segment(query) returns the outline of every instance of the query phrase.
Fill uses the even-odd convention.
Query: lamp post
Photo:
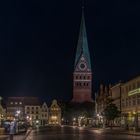
[[[76,118],[74,116],[73,121],[73,125],[76,125]]]
[[[21,111],[19,110],[16,111],[17,121],[17,132],[19,132],[19,118]]]

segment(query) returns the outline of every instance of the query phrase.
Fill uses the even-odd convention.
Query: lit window
[[[13,104],[13,102],[9,103],[12,104]]]
[[[14,103],[17,105],[17,102]]]
[[[21,105],[22,103],[23,102],[18,103]]]

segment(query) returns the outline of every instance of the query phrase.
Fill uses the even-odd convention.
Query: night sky
[[[72,97],[72,77],[74,66],[74,62],[77,43],[81,18],[81,0],[4,0],[0,2],[0,95],[4,97],[11,96],[38,96],[49,101],[54,98],[61,100],[70,100]],[[85,0],[85,14],[87,33],[93,73],[93,94],[97,89],[100,83],[115,83],[121,80],[126,80],[139,74],[140,74],[140,4],[139,0]]]

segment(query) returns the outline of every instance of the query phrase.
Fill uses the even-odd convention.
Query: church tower
[[[86,31],[85,20],[84,16],[84,12],[82,10],[82,17],[81,21],[79,37],[78,41],[76,54],[74,67],[73,80],[73,97],[72,101],[75,102],[80,102],[78,103],[89,101],[87,102],[92,102],[92,72],[91,67],[90,56],[88,46],[87,36]]]

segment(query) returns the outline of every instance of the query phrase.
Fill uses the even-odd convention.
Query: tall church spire
[[[73,97],[72,101],[75,102],[92,102],[92,73],[91,68],[90,57],[88,48],[88,44],[86,30],[84,14],[84,10],[82,7],[82,17],[81,21],[79,37],[77,47],[74,70],[73,77]]]
[[[87,37],[86,28],[84,14],[84,8],[82,5],[82,15],[80,29],[78,42],[77,47],[76,57],[75,60],[75,67],[76,67],[82,55],[84,56],[87,62],[88,68],[91,69],[91,65],[89,52],[88,45]]]

